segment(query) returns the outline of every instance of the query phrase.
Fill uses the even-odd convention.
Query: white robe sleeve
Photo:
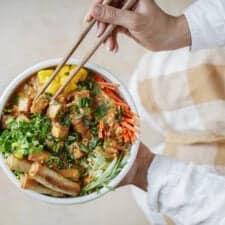
[[[186,16],[189,26],[191,34],[192,40],[192,50],[196,50],[206,48],[221,46],[225,45],[225,0],[198,0],[188,7],[184,14]]]
[[[193,225],[202,224],[206,225],[225,224],[225,218],[224,214],[225,204],[225,178],[219,175],[211,168],[200,166],[196,166],[192,164],[188,164],[163,156],[156,156],[149,170],[148,177],[149,186],[148,189],[148,201],[151,211],[164,215],[168,215],[172,219],[174,224],[184,224]]]

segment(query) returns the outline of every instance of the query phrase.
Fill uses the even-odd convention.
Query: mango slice
[[[53,81],[47,89],[46,91],[51,94],[54,95],[60,87],[61,86],[65,83],[71,71],[73,71],[76,67],[76,65],[68,66],[70,65],[65,65],[60,71],[58,75]],[[67,93],[72,91],[76,89],[77,88],[77,84],[79,81],[83,81],[86,80],[88,73],[89,72],[85,69],[83,67],[70,83],[66,88],[65,91]],[[42,70],[38,72],[38,82],[41,84],[39,85],[44,85],[47,81],[54,71],[55,70],[49,69],[45,69],[47,70]]]

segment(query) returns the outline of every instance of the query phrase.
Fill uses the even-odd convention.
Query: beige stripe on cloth
[[[131,86],[131,91],[138,106],[141,118],[144,123],[149,125],[148,135],[151,136],[151,132],[158,131],[153,134],[155,139],[160,140],[157,144],[154,143],[150,144],[151,149],[155,152],[181,160],[212,167],[225,176],[225,48],[197,51],[199,52],[190,52],[188,48],[175,51],[156,53],[149,53],[144,56],[133,76]],[[175,224],[169,217],[164,216],[165,223],[169,225]]]
[[[163,154],[170,155],[175,158],[184,159],[189,157],[194,162],[204,163],[204,158],[206,164],[214,165],[225,166],[225,152],[224,148],[225,144],[225,58],[223,60],[218,56],[225,57],[224,50],[207,50],[195,53],[188,52],[188,49],[178,50],[178,51],[159,53],[146,55],[139,66],[135,74],[136,77],[135,81],[137,85],[135,96],[138,96],[142,106],[149,115],[161,128],[164,132],[164,149]],[[198,155],[195,161],[195,151],[200,145],[205,146],[201,154],[203,159]],[[193,157],[187,156],[186,151],[192,152]],[[140,65],[145,65],[145,70]],[[146,65],[149,65],[147,70]]]
[[[176,225],[170,217],[166,215],[164,215],[164,218],[167,225]]]
[[[154,96],[153,95],[153,91],[152,82],[149,78],[149,80],[145,80],[140,82],[138,85],[138,93],[140,97],[142,103],[146,110],[151,113],[159,113],[160,111],[160,109],[155,100]]]
[[[151,113],[159,112],[162,110],[170,111],[182,108],[186,106],[208,102],[215,100],[225,100],[225,66],[221,65],[207,65],[203,65],[197,66],[186,71],[183,71],[165,76],[159,76],[155,78],[139,81],[138,86],[138,93],[141,99],[143,106]]]
[[[208,102],[215,100],[225,100],[225,66],[223,65],[213,65],[208,64],[204,65],[201,65],[189,70],[187,70],[187,75],[190,93],[194,103],[197,104]]]
[[[153,113],[157,112],[159,113],[164,110],[171,111],[182,108],[186,106],[189,106],[193,104],[189,89],[186,71],[177,73],[171,74],[167,76],[159,76],[155,78],[150,79],[146,79],[142,81],[139,81],[138,86],[138,93],[141,98],[141,102],[148,112]]]
[[[225,136],[221,136],[212,134],[204,135],[195,134],[189,135],[188,133],[188,135],[173,133],[168,133],[166,137],[166,142],[170,143],[179,144],[191,144],[189,145],[198,144],[204,144],[221,143],[225,143]]]

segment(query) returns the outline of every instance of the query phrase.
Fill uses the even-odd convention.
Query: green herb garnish
[[[94,150],[97,146],[103,146],[103,140],[96,137],[94,137],[90,140],[89,144],[89,148],[90,150]]]
[[[45,116],[43,115],[36,115],[32,117],[30,121],[8,119],[7,124],[8,129],[4,130],[0,135],[0,152],[5,153],[16,153],[21,155],[19,156],[25,156],[34,153],[42,151],[44,147],[45,141],[50,130],[51,126],[50,120]]]
[[[88,78],[90,79],[86,79],[85,81],[78,82],[80,83],[78,84],[81,89],[89,90],[91,91],[93,95],[97,95],[100,91],[100,89],[96,82],[92,79]]]
[[[96,108],[95,113],[94,113],[97,118],[99,119],[103,117],[107,114],[108,108],[109,107],[105,104],[101,104],[103,105],[100,105]]]
[[[86,153],[90,152],[89,151],[89,148],[83,144],[80,145],[80,150]]]
[[[84,107],[88,108],[91,107],[92,103],[92,99],[87,97],[81,97],[83,98],[79,98],[79,105],[80,107]]]
[[[71,123],[71,121],[70,117],[67,116],[67,117],[62,118],[61,123],[63,126],[70,127]]]

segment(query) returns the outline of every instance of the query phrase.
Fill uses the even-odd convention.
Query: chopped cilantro
[[[87,107],[87,108],[91,107],[92,103],[92,99],[87,97],[83,97],[79,98],[79,106],[82,107]]]
[[[79,87],[82,89],[89,90],[94,94],[92,95],[97,95],[100,91],[100,89],[96,82],[94,80],[89,78],[90,79],[87,79],[84,81],[79,82]]]
[[[94,150],[97,146],[103,146],[103,140],[96,137],[94,137],[90,140],[89,144],[89,148],[90,150]]]
[[[103,117],[104,116],[105,116],[108,110],[108,108],[106,104],[103,104],[99,105],[96,109],[94,115],[95,113],[95,115],[98,119]]]
[[[83,144],[80,145],[80,150],[86,153],[90,152],[89,151],[89,148]]]
[[[5,153],[14,153],[18,152],[23,156],[42,151],[44,147],[44,143],[50,130],[51,125],[50,121],[46,116],[42,115],[33,115],[30,121],[26,121],[10,119],[7,122],[8,129],[5,130],[0,133],[0,152]]]
[[[68,127],[70,127],[71,123],[71,119],[67,116],[68,117],[64,117],[61,122],[62,125]]]
[[[51,99],[53,95],[49,93],[48,94],[46,91],[45,96],[49,101]]]
[[[116,118],[118,122],[121,122],[122,120],[123,115],[123,111],[122,107],[118,107],[117,110]]]

